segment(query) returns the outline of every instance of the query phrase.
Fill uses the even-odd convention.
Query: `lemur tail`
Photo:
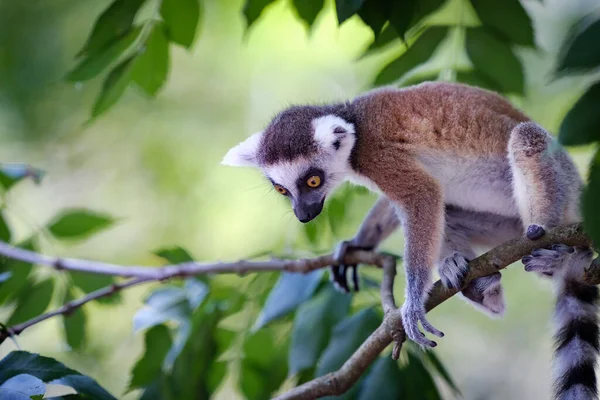
[[[554,362],[554,368],[556,376],[554,392],[556,400],[579,400],[598,399],[598,393],[595,369],[599,353],[599,332],[598,305],[599,293],[597,287],[583,283],[582,279],[585,268],[589,267],[592,257],[592,252],[588,249],[577,249],[566,261],[562,272],[556,281],[558,286],[558,293],[555,314],[556,332],[554,337],[556,348]]]

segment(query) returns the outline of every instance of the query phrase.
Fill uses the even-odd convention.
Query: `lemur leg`
[[[526,232],[527,237],[533,240],[540,238],[548,228],[553,227],[563,222],[578,220],[577,204],[582,182],[576,170],[565,151],[550,134],[538,125],[532,122],[526,122],[516,126],[511,133],[508,148],[508,157],[513,177],[513,191]]]
[[[369,250],[374,249],[392,233],[398,228],[400,221],[396,210],[391,203],[385,196],[381,196],[366,216],[363,221],[356,235],[352,240],[343,242],[338,245],[334,256],[337,260],[341,260],[347,250],[354,248]],[[355,292],[359,290],[358,270],[357,265],[349,265],[341,264],[331,267],[330,277],[335,286],[347,292],[350,291],[347,279],[347,274],[348,270],[352,270],[352,277]]]
[[[446,225],[444,235],[444,241],[438,265],[438,271],[443,284],[450,288],[458,288],[463,286],[464,279],[468,271],[468,262],[477,256],[473,248],[475,245],[493,247],[519,235],[521,228],[521,221],[516,218],[509,218],[489,213],[471,211],[451,206],[446,206]],[[503,313],[505,306],[500,272],[491,275],[475,279],[461,292],[463,298],[478,308],[494,316]]]

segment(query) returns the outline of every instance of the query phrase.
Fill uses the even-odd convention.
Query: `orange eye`
[[[283,195],[286,195],[288,192],[285,188],[279,185],[274,185],[276,191]]]
[[[314,188],[318,187],[321,183],[321,179],[320,177],[315,175],[316,176],[311,176],[306,182],[309,187]]]

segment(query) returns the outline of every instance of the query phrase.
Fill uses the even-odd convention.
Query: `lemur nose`
[[[323,206],[323,202],[317,202],[319,203],[305,204],[301,204],[294,210],[299,221],[303,223],[307,223],[319,215],[322,210]]]

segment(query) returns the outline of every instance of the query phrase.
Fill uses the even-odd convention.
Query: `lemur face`
[[[350,169],[349,160],[351,151],[355,141],[354,126],[325,107],[311,106],[296,106],[288,109],[277,115],[265,130],[255,134],[229,151],[224,158],[222,164],[236,166],[250,166],[260,168],[272,184],[277,192],[289,198],[297,219],[304,223],[309,222],[321,213],[326,197],[340,184],[344,181]]]

